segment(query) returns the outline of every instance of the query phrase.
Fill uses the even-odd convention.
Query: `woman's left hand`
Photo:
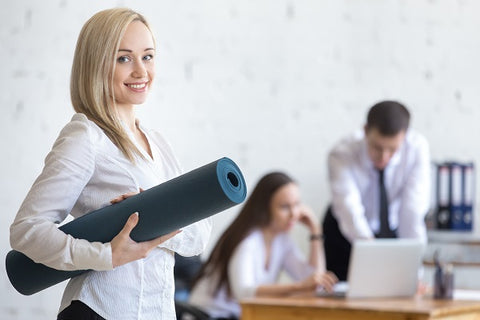
[[[138,213],[131,215],[127,221],[124,227],[117,236],[113,238],[111,242],[112,254],[112,263],[114,267],[116,267],[135,260],[146,257],[150,251],[162,243],[173,237],[181,231],[177,230],[149,241],[140,242],[136,242],[130,238],[130,233],[139,221]],[[140,187],[138,192],[135,191],[123,194],[109,201],[112,204],[116,204],[145,190]]]
[[[315,215],[312,209],[307,206],[302,204],[300,208],[301,213],[300,215],[299,222],[303,224],[309,228],[311,233],[314,234],[318,234],[320,229],[319,230],[319,225],[317,221],[318,219]]]
[[[159,245],[178,234],[182,230],[177,230],[167,234],[148,241],[137,242],[130,238],[130,234],[137,224],[139,219],[138,211],[130,216],[121,231],[110,241],[112,253],[112,264],[114,268],[139,259],[147,257],[148,253]]]

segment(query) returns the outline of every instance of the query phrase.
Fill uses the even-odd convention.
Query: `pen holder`
[[[454,280],[453,267],[450,263],[445,267],[437,265],[435,272],[434,279],[434,299],[453,299]]]

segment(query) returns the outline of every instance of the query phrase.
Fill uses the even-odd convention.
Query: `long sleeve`
[[[91,177],[95,168],[95,159],[88,127],[84,121],[72,121],[62,130],[51,151],[47,156],[43,170],[34,183],[21,206],[13,223],[10,228],[10,241],[12,248],[24,253],[36,262],[42,263],[50,267],[63,270],[73,270],[86,269],[107,270],[112,269],[110,244],[92,243],[85,240],[75,239],[71,236],[58,229],[57,224],[63,221],[69,214],[86,184]]]
[[[412,147],[416,150],[412,154],[412,164],[409,173],[406,177],[400,204],[398,220],[398,235],[403,238],[417,238],[426,241],[426,227],[424,221],[425,216],[429,208],[430,203],[431,181],[431,166],[429,150],[427,141],[421,136]]]
[[[263,265],[265,260],[264,255],[264,247],[263,243],[250,236],[239,245],[230,259],[228,267],[229,279],[233,295],[237,301],[246,298],[254,296],[256,289],[260,283],[258,281],[258,268]]]
[[[310,265],[306,259],[304,254],[300,250],[293,242],[289,237],[284,242],[281,247],[277,248],[285,251],[283,255],[287,258],[284,261],[284,268],[287,273],[293,280],[298,281],[302,280],[311,275],[315,271],[314,267]]]
[[[369,181],[368,172],[362,169],[362,162],[359,162],[359,156],[354,154],[360,153],[360,146],[354,141],[344,141],[331,151],[328,158],[328,165],[329,179],[332,196],[332,201],[333,211],[343,234],[350,242],[356,239],[372,238],[373,234],[368,223],[365,213],[361,190],[359,183],[366,183]]]
[[[233,295],[237,301],[247,298],[255,296],[258,287],[262,285],[271,285],[277,282],[279,274],[284,271],[296,281],[301,280],[309,276],[315,270],[308,263],[302,253],[287,234],[277,235],[272,243],[268,268],[265,266],[266,258],[265,245],[261,231],[255,231],[250,235],[238,246],[231,259],[228,267],[229,279]]]

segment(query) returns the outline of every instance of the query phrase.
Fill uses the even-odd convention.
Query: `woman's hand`
[[[333,291],[333,287],[338,281],[338,279],[333,272],[328,271],[326,272],[316,272],[304,280],[302,282],[302,286],[304,286],[306,290],[314,290],[319,286],[323,287],[327,292],[331,292]]]
[[[114,268],[121,265],[146,257],[151,250],[179,233],[182,230],[177,230],[149,241],[137,242],[131,239],[130,234],[131,232],[138,223],[139,219],[138,213],[133,213],[129,218],[122,229],[116,237],[114,237],[110,243],[112,252],[112,263]],[[111,204],[118,203],[139,193],[137,192],[129,192],[121,195],[111,200]],[[139,192],[145,191],[140,187]]]
[[[320,229],[319,224],[317,220],[319,220],[315,215],[313,211],[307,206],[302,204],[300,208],[300,213],[299,222],[303,224],[310,229],[311,234],[319,234]]]
[[[146,257],[151,250],[179,233],[182,230],[177,230],[170,233],[148,241],[140,242],[136,242],[130,238],[130,233],[137,224],[139,220],[139,216],[138,213],[133,213],[129,218],[120,233],[111,241],[112,259],[112,263],[114,268],[121,265]]]

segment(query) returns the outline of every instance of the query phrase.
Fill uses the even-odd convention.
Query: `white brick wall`
[[[432,158],[480,161],[480,150],[478,146],[480,109],[478,84],[480,47],[480,2],[472,0],[288,0],[132,1],[45,1],[19,0],[2,2],[0,13],[0,61],[2,66],[0,103],[2,114],[0,118],[1,175],[0,196],[3,212],[0,216],[0,251],[2,259],[9,250],[8,229],[22,200],[42,166],[43,160],[60,129],[72,115],[68,90],[71,61],[77,36],[83,23],[98,10],[118,5],[129,6],[146,14],[153,24],[159,47],[156,90],[146,106],[140,106],[139,116],[150,126],[158,128],[169,138],[185,168],[189,170],[223,156],[229,156],[239,164],[250,187],[266,172],[275,169],[287,170],[300,182],[305,200],[321,215],[329,199],[326,183],[325,157],[330,146],[341,136],[361,126],[368,106],[381,99],[399,99],[409,106],[413,114],[413,126],[423,132],[431,142]],[[10,286],[2,263],[0,269],[0,319],[54,319],[63,284],[30,297],[21,296]],[[217,215],[213,241],[231,220],[237,208]],[[295,233],[303,245],[306,237],[299,228]]]

